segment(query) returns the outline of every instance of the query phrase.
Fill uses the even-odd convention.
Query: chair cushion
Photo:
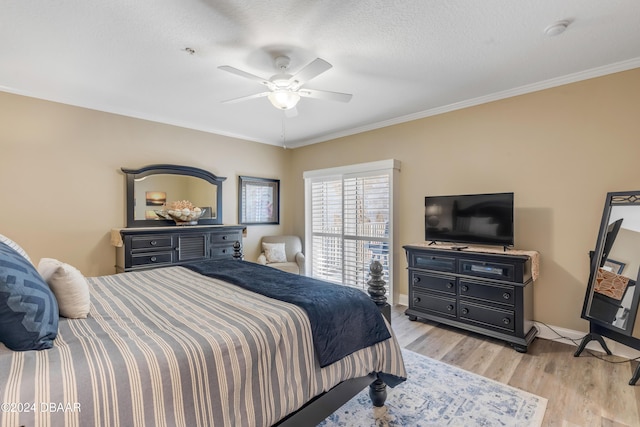
[[[55,295],[58,304],[60,315],[69,318],[86,318],[90,309],[90,294],[88,284],[85,278],[81,272],[73,266],[51,258],[42,258],[38,265],[38,271],[46,282]]]
[[[278,263],[287,262],[287,259],[285,249],[285,243],[267,243],[263,242],[262,244],[266,259],[268,263]]]
[[[59,316],[58,307],[55,297],[44,280],[30,261],[21,254],[6,244],[0,241],[0,342],[4,343],[9,349],[17,351],[38,350],[51,348],[58,332],[58,322]]]
[[[261,241],[264,243],[284,243],[285,247],[286,259],[290,262],[294,261],[297,253],[302,252],[302,245],[301,241],[299,237],[294,235],[280,235],[278,236],[263,236]]]

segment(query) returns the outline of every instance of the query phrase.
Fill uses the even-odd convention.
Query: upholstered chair
[[[305,257],[302,251],[302,244],[301,240],[298,236],[290,235],[285,235],[281,236],[263,236],[261,243],[261,253],[257,260],[258,263],[296,274],[305,275]]]

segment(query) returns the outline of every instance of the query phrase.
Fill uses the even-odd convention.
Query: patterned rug
[[[529,393],[460,369],[404,349],[403,353],[408,374],[408,380],[395,388],[388,388],[387,404],[381,408],[374,408],[371,403],[367,389],[347,403],[319,425],[323,427],[364,427],[368,426],[383,427],[408,426],[414,427],[451,426],[477,426],[490,427],[499,426],[536,427],[541,425],[548,400]]]

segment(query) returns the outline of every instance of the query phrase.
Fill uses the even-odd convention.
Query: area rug
[[[409,426],[413,427],[452,426],[480,426],[487,427],[500,426],[539,427],[542,423],[547,403],[546,399],[418,354],[403,348],[403,354],[408,374],[408,380],[395,388],[388,388],[388,395],[385,407],[378,408],[372,407],[367,388],[338,410],[319,425],[323,427],[364,427],[369,426],[382,427]]]

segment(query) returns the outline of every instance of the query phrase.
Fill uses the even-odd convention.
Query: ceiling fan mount
[[[295,108],[301,97],[305,97],[342,102],[349,102],[352,96],[351,94],[302,88],[306,83],[332,67],[327,61],[317,58],[293,75],[289,73],[290,59],[287,55],[279,55],[274,58],[274,63],[277,73],[266,79],[227,65],[217,67],[222,70],[257,82],[267,87],[269,91],[224,101],[222,103],[233,103],[261,97],[267,97],[275,108],[288,111],[290,116],[297,115]]]
[[[280,56],[275,57],[274,62],[275,65],[278,70],[281,70],[286,71],[289,67],[290,63],[290,59],[288,56],[282,55],[278,55]]]
[[[279,56],[274,59],[275,66],[279,73],[273,75],[268,81],[270,84],[266,85],[272,90],[285,89],[295,89],[295,85],[298,81],[293,80],[293,76],[287,72],[290,64],[290,58],[286,56]]]

